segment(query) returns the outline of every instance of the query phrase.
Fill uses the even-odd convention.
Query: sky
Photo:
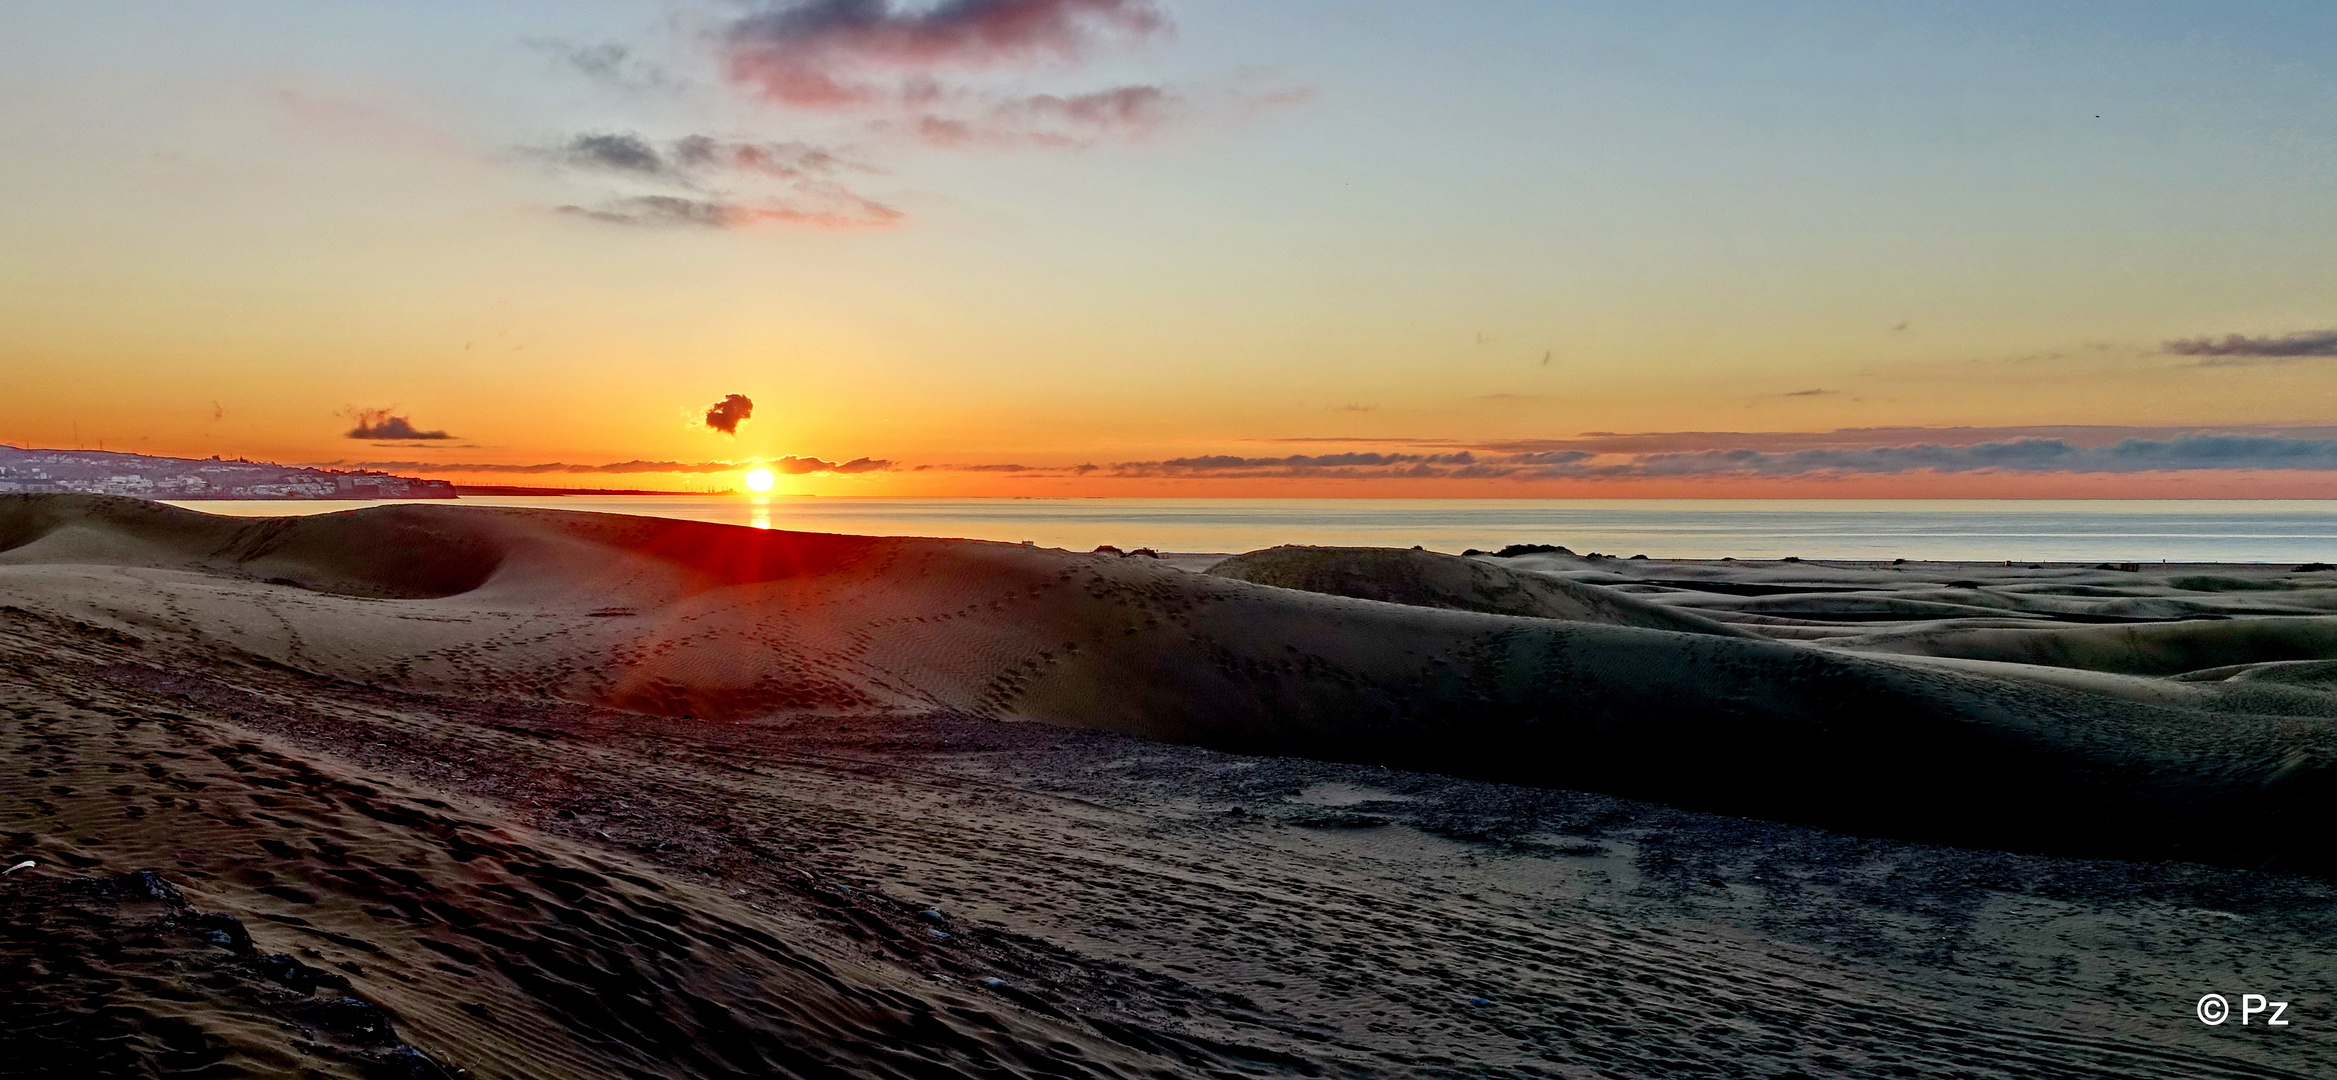
[[[2337,497],[2337,6],[2326,3],[1665,3],[1126,0],[578,0],[150,3],[18,0],[0,14],[0,442],[376,468],[474,483],[691,490],[730,489],[759,464],[796,494],[1587,497]]]

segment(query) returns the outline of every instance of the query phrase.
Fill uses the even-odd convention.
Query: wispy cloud
[[[1022,99],[1015,107],[1025,113],[1055,118],[1073,124],[1095,128],[1145,129],[1159,124],[1163,109],[1170,100],[1165,91],[1156,86],[1133,85],[1066,97],[1046,93]]]
[[[1142,139],[1187,114],[1185,98],[1160,85],[1137,84],[1037,93],[982,82],[980,73],[1052,74],[1073,70],[1102,49],[1140,44],[1170,31],[1168,18],[1152,0],[947,0],[927,7],[884,0],[800,0],[768,6],[733,21],[722,34],[727,78],[763,101],[788,109],[862,118],[873,135],[953,149],[1083,148],[1108,139]],[[1239,96],[1227,106],[1250,113],[1307,99],[1304,89],[1285,88]]]
[[[660,145],[632,133],[591,133],[579,135],[543,153],[551,159],[576,168],[691,183],[702,182],[714,174],[725,172],[783,179],[831,176],[840,172],[874,172],[872,167],[846,158],[833,149],[802,142],[765,142],[726,140],[704,135],[687,135]]]
[[[830,149],[806,143],[726,140],[693,134],[659,144],[632,133],[588,133],[531,153],[576,170],[596,175],[645,182],[668,192],[615,197],[591,206],[568,205],[555,208],[561,212],[614,224],[734,229],[769,223],[837,229],[882,228],[896,223],[904,216],[897,210],[855,192],[834,177],[836,173],[876,171]],[[728,195],[714,185],[724,178],[782,182],[784,193],[759,198]]]
[[[1233,120],[1313,100],[1308,87],[1256,85],[1262,74],[1235,78],[1224,85],[1061,84],[1106,51],[1139,47],[1173,32],[1158,0],[744,0],[710,35],[719,81],[763,104],[791,113],[789,122],[818,124],[829,139],[860,148],[913,145],[954,151],[1071,150],[1148,138],[1165,129],[1203,120]],[[611,224],[737,229],[764,223],[855,230],[891,226],[904,220],[903,212],[863,193],[855,174],[877,172],[860,155],[806,142],[725,139],[702,134],[658,139],[624,132],[584,132],[552,146],[524,149],[520,156],[550,162],[610,185],[604,198],[554,207],[568,216]],[[535,41],[559,63],[605,85],[632,90],[679,90],[689,85],[631,45]]]
[[[651,176],[665,176],[674,171],[662,154],[647,141],[637,136],[622,134],[587,134],[577,136],[554,152],[559,160],[582,167]]]
[[[450,463],[407,461],[353,462],[351,467],[430,474],[699,474],[733,472],[762,466],[784,474],[827,473],[852,474],[889,470],[894,466],[892,461],[863,457],[840,462],[813,457],[789,455],[776,458],[739,461],[686,462],[637,460],[605,464],[536,463],[528,464],[492,463]]]
[[[1738,432],[1723,431],[1591,432],[1564,438],[1478,440],[1453,438],[1288,437],[1254,440],[1266,444],[1355,446],[1363,443],[1423,449],[1467,449],[1505,453],[1575,450],[1604,454],[1642,454],[1666,452],[1745,449],[1783,451],[1818,448],[1844,449],[1933,444],[1953,447],[2037,439],[2057,439],[2081,446],[2104,446],[2127,439],[2160,440],[2199,435],[2257,436],[2300,439],[2337,439],[2337,426],[2189,425],[2145,426],[2121,425],[2034,425],[1978,427],[1919,427],[1909,426],[1836,429],[1822,432],[1792,431]]]
[[[2310,437],[2287,434],[2190,433],[2157,438],[2131,436],[2096,442],[2054,437],[1937,440],[1846,446],[1814,446],[1777,440],[1786,433],[1684,433],[1539,441],[1436,451],[1423,446],[1442,440],[1416,440],[1406,448],[1273,456],[1209,455],[1080,467],[1076,475],[1169,478],[1447,479],[1460,480],[1833,478],[1918,473],[2120,474],[2197,471],[2337,471],[2337,431],[2302,428]],[[1072,469],[1019,465],[937,468],[1061,476],[1076,474]],[[1985,429],[1941,429],[1952,434]]]
[[[2312,358],[2337,357],[2337,329],[2298,332],[2282,336],[2251,336],[2231,334],[2219,339],[2208,337],[2168,340],[2163,345],[2164,351],[2171,354],[2206,357],[2197,365],[2203,367],[2237,366],[2291,362]]]
[[[1158,86],[1133,85],[1069,96],[1045,94],[999,100],[960,116],[925,111],[900,120],[878,121],[876,130],[906,133],[929,145],[949,148],[1086,147],[1108,137],[1138,139],[1165,126],[1184,103]]]
[[[937,74],[1038,63],[1074,64],[1105,40],[1139,40],[1168,30],[1168,20],[1150,0],[951,0],[921,9],[896,5],[889,0],[802,0],[767,7],[732,22],[725,35],[727,75],[773,101],[800,108],[845,108],[918,95]],[[886,73],[907,76],[900,88],[882,85]]]
[[[2337,470],[2337,440],[2234,436],[2183,436],[2167,440],[2127,439],[2105,446],[2082,446],[2058,439],[2033,439],[1962,446],[1930,444],[1846,450],[1814,449],[1783,452],[1720,450],[1642,455],[1616,464],[1583,464],[1574,475],[1632,477],[1854,475],[1923,471],[1947,473],[1989,470],[2013,472],[2124,473],[2200,470]]]
[[[684,83],[662,66],[642,58],[632,46],[616,42],[584,45],[552,40],[533,40],[526,43],[550,54],[562,66],[568,68],[603,86],[630,92],[668,91],[680,88]]]
[[[785,474],[800,474],[817,472],[847,474],[885,471],[893,468],[893,461],[863,457],[841,462],[833,462],[811,457],[786,456],[762,462],[765,466]]]
[[[571,204],[554,207],[556,212],[611,224],[653,227],[697,227],[719,229],[741,229],[763,224],[774,224],[844,230],[888,227],[903,217],[899,212],[872,202],[844,210],[775,202],[752,204],[659,195],[616,198],[589,207]]]
[[[733,204],[669,196],[637,196],[606,201],[594,207],[567,205],[555,207],[555,211],[607,223],[640,226],[693,226],[715,228],[736,228],[751,223],[745,208]]]

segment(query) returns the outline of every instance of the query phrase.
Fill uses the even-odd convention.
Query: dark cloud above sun
[[[705,409],[704,422],[708,428],[722,433],[735,435],[739,426],[753,415],[753,401],[745,395],[733,393]]]

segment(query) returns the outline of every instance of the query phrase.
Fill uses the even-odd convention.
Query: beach
[[[233,518],[98,496],[0,496],[0,652],[12,764],[0,796],[1,855],[38,862],[0,885],[18,965],[0,1001],[42,1017],[19,1037],[201,1068],[323,1075],[2313,1076],[2337,1066],[2323,1027],[2337,998],[2337,848],[2322,829],[2337,793],[2337,572],[2317,564],[1631,558],[1553,536],[1501,553],[1311,545],[1242,552],[1065,551],[1032,543],[851,535],[518,507],[388,505],[298,518]],[[2292,1027],[2202,1026],[2192,1005],[2210,990],[2289,1001]]]

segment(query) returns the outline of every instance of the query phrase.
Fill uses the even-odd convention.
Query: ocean
[[[1414,546],[1454,553],[1521,543],[1562,544],[1579,553],[1691,558],[2081,562],[2337,562],[2337,501],[1635,500],[1487,500],[765,497],[675,496],[464,497],[462,505],[510,506],[662,516],[765,528],[862,534],[976,538],[1087,551],[1099,545],[1193,552],[1240,552],[1280,544]],[[212,513],[251,516],[333,512],[371,503],[204,501],[173,504]]]

